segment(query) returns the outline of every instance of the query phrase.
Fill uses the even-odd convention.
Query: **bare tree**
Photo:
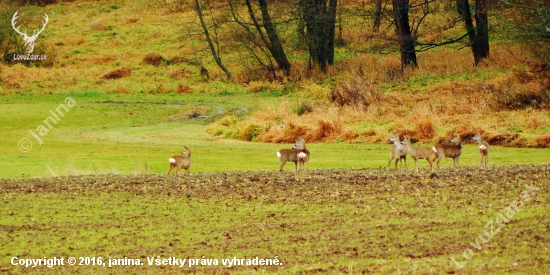
[[[195,8],[199,17],[200,22],[208,44],[211,51],[213,57],[218,66],[222,69],[228,78],[232,78],[232,75],[228,69],[223,65],[220,54],[219,42],[217,39],[216,31],[214,34],[215,46],[213,41],[212,36],[209,31],[209,29],[204,20],[201,6],[199,0],[195,0]],[[207,2],[207,4],[210,9],[210,4],[209,6]],[[216,28],[216,26],[213,27]]]
[[[374,17],[373,32],[375,33],[379,31],[379,28],[381,24],[382,16],[383,13],[382,8],[382,0],[375,0],[375,8]]]
[[[400,48],[402,69],[408,66],[418,67],[415,48],[415,40],[411,32],[408,13],[409,13],[409,0],[393,0],[393,8],[395,24],[398,37],[398,41]]]
[[[234,20],[246,31],[248,37],[252,38],[247,40],[247,43],[252,42],[264,52],[269,52],[270,57],[274,59],[280,69],[282,69],[286,76],[290,74],[291,65],[284,50],[283,45],[280,39],[268,9],[268,4],[267,0],[245,0],[245,2],[251,23],[244,22],[238,17],[235,5],[235,1],[229,0],[228,2],[231,8],[231,12]],[[272,71],[275,70],[271,64],[267,65],[263,63],[262,59],[257,55],[250,46],[249,49],[260,63]],[[261,14],[261,19],[257,18],[253,3],[256,2]]]
[[[302,23],[300,30],[301,33],[304,37],[308,47],[309,55],[310,67],[312,66],[312,62],[319,65],[322,71],[326,71],[328,65],[332,65],[334,62],[335,32],[337,0],[300,0],[298,4]]]
[[[475,12],[474,16],[475,20],[475,28],[474,25],[474,21],[472,17],[471,9],[468,0],[457,0],[457,10],[463,19],[468,36],[470,44],[474,57],[474,64],[477,65],[482,60],[489,57],[489,43],[488,22],[488,18],[487,14],[488,10],[488,5],[487,0],[475,0]]]

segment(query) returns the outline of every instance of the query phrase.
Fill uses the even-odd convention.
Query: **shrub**
[[[158,66],[162,64],[165,60],[163,56],[153,53],[149,53],[151,54],[146,55],[143,60],[143,63],[155,66]]]
[[[550,148],[550,134],[546,134],[535,138],[533,146],[539,148]]]
[[[127,67],[124,67],[117,69],[110,72],[102,76],[102,79],[118,79],[132,75],[131,74],[131,69]]]
[[[328,96],[330,101],[338,106],[349,106],[358,107],[367,110],[371,104],[375,103],[380,101],[381,96],[379,92],[375,86],[369,84],[364,81],[358,76],[356,76],[346,81],[339,83],[335,88],[330,91]]]
[[[293,109],[294,113],[295,113],[299,116],[309,113],[313,111],[313,105],[309,102],[299,102]]]
[[[432,122],[428,119],[427,118],[417,121],[416,125],[417,129],[417,133],[416,137],[421,140],[427,140],[431,139],[436,135],[436,131],[435,127]]]
[[[498,134],[491,136],[486,140],[489,144],[496,145],[506,145],[511,143],[516,140],[519,136],[519,134],[515,133],[506,133],[502,134]]]

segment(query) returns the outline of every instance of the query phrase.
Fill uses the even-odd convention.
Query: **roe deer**
[[[437,162],[437,166],[439,169],[439,163],[444,157],[453,158],[454,162],[454,167],[459,167],[459,158],[461,154],[462,147],[461,142],[461,137],[457,133],[453,133],[453,137],[450,142],[453,144],[439,144],[431,148],[436,156]]]
[[[390,149],[390,158],[388,162],[388,166],[390,166],[391,162],[395,157],[395,166],[397,170],[397,166],[398,162],[402,160],[405,164],[406,167],[406,158],[407,150],[405,146],[404,146],[400,143],[400,139],[398,134],[394,132],[393,134],[388,141],[388,142],[393,143],[392,147]],[[401,168],[403,165],[403,163],[401,163]]]
[[[482,169],[483,167],[487,168],[488,164],[489,146],[489,144],[485,141],[483,141],[481,136],[479,132],[476,132],[474,137],[471,139],[474,141],[479,145],[479,150],[481,158],[481,165]]]
[[[295,163],[295,172],[301,171],[304,167],[308,170],[309,163],[310,153],[305,146],[305,141],[301,138],[299,138],[294,141],[296,142],[292,149],[282,149],[277,152],[277,156],[281,162],[279,169],[281,172],[286,162],[290,161]],[[298,169],[298,165],[301,167]]]
[[[432,148],[428,147],[412,147],[411,144],[410,139],[405,134],[402,144],[406,147],[408,152],[415,162],[415,172],[418,173],[418,160],[421,159],[426,159],[430,165],[430,171],[433,171],[433,160],[432,156],[433,152]]]
[[[176,167],[176,176],[181,168],[182,168],[186,170],[186,174],[189,175],[189,171],[191,164],[191,151],[189,147],[185,146],[185,151],[182,152],[181,155],[176,155],[169,158],[170,168],[168,172],[168,176],[174,167],[175,169]]]
[[[297,155],[298,167],[298,171],[300,171],[304,169],[304,167],[306,171],[309,171],[308,167],[309,165],[309,159],[310,153],[305,147],[305,141],[301,138],[296,139],[296,143],[293,147],[293,149],[297,150],[301,150],[300,151]]]

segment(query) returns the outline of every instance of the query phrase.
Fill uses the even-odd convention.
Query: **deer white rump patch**
[[[480,144],[479,149],[484,150],[488,148],[484,145],[481,145]]]
[[[300,154],[299,152],[297,156],[300,158],[306,158],[307,156],[307,154],[303,152],[300,152]]]
[[[437,151],[435,147],[432,147],[432,150],[435,152],[433,153],[437,153]]]
[[[281,155],[279,151],[277,153],[277,157],[280,158],[281,158]]]
[[[169,158],[169,162],[173,164],[177,162],[176,161],[174,158]]]

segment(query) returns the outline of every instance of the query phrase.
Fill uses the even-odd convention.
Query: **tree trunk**
[[[374,15],[375,20],[374,21],[373,28],[373,32],[376,33],[379,31],[379,28],[381,24],[382,10],[382,0],[376,0],[375,7],[376,5],[376,9]]]
[[[217,52],[205,22],[203,18],[202,9],[200,5],[199,0],[195,0],[195,7],[200,20],[201,26],[204,32],[205,36],[213,57],[218,66],[221,68],[229,79],[233,76],[232,75],[229,71],[223,64],[219,55]]]
[[[411,32],[408,15],[409,5],[409,0],[393,0],[393,7],[395,23],[398,37],[398,41],[400,46],[401,58],[402,70],[406,67],[411,65],[414,67],[418,67],[415,48],[415,42]]]
[[[272,23],[271,18],[268,11],[268,5],[266,0],[259,0],[259,4],[262,15],[263,22],[263,26],[267,34],[269,42],[265,37],[257,24],[256,20],[254,20],[255,24],[257,25],[257,29],[262,39],[275,60],[280,68],[284,70],[285,74],[287,77],[290,73],[291,66],[275,28]],[[251,17],[254,16],[249,3],[249,0],[246,0],[247,4],[249,7]]]
[[[477,29],[476,33],[475,46],[473,49],[474,53],[474,58],[476,66],[481,60],[489,57],[489,46],[488,23],[488,17],[487,15],[488,11],[488,7],[487,0],[476,0],[476,11],[475,18]]]
[[[476,0],[475,21],[476,25],[474,28],[474,22],[472,18],[471,9],[468,0],[457,0],[457,10],[464,21],[466,30],[468,34],[471,49],[474,56],[474,64],[477,65],[483,59],[489,57],[488,20],[487,12],[488,6],[485,0]]]
[[[332,65],[334,62],[335,30],[336,18],[337,0],[329,0],[327,7],[327,0],[300,0],[299,4],[301,16],[304,23],[305,29],[304,35],[309,49],[310,60],[319,65],[322,71],[326,71],[328,65]]]

